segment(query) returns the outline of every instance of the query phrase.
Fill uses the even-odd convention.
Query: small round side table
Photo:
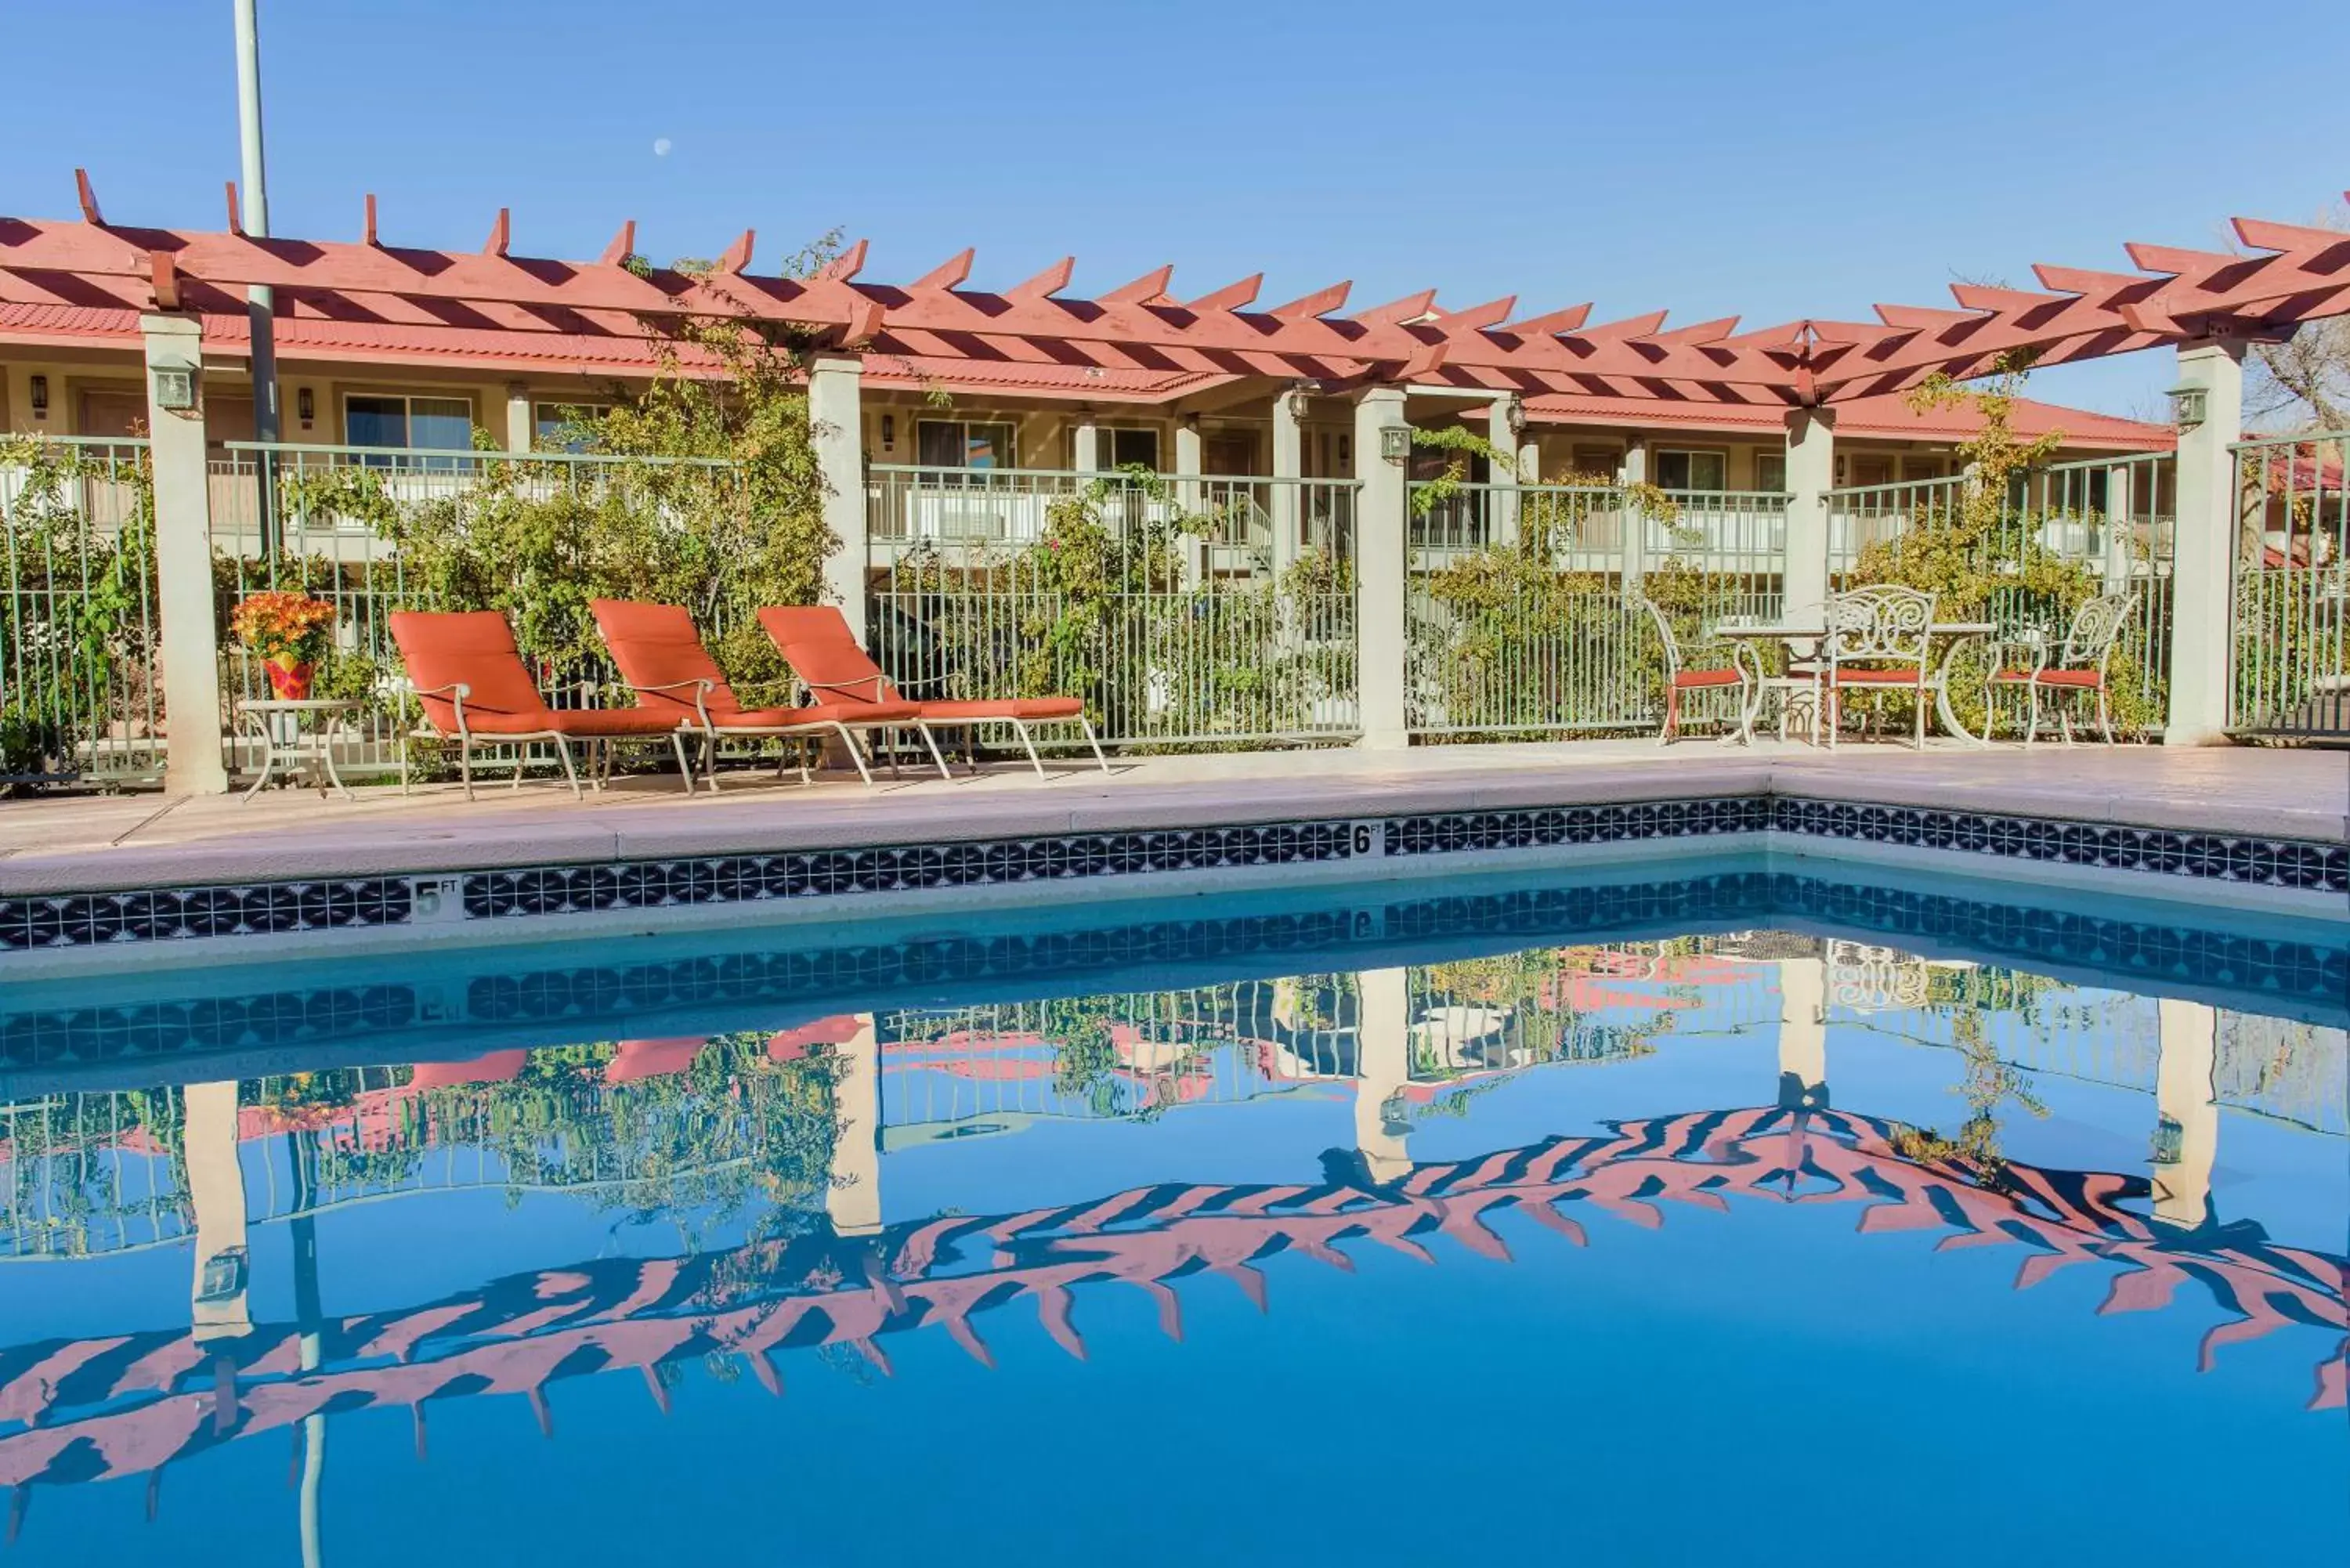
[[[344,699],[239,699],[234,708],[238,718],[262,742],[262,766],[258,776],[243,794],[249,801],[282,765],[290,775],[306,762],[312,766],[314,780],[323,795],[330,788],[346,799],[353,798],[337,773],[333,750],[338,726],[350,728],[347,715],[365,705],[358,701]]]

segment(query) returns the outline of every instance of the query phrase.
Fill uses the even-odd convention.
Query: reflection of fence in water
[[[1201,990],[881,1013],[876,1022],[882,1056],[881,1120],[885,1127],[949,1126],[993,1116],[1110,1118],[1153,1114],[1181,1105],[1237,1103],[1353,1074],[1355,977],[1334,973],[1234,983]]]

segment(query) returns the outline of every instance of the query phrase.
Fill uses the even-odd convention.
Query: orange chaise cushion
[[[1049,697],[1045,698],[926,701],[918,705],[922,719],[937,722],[974,722],[993,720],[1045,721],[1078,718],[1084,710],[1081,700],[1072,697]]]
[[[504,615],[496,611],[451,612],[399,611],[390,617],[390,630],[427,716],[437,730],[455,733],[455,706],[448,695],[431,695],[431,690],[463,683],[470,689],[464,701],[469,727],[487,730],[494,721],[525,717],[536,722],[528,726],[504,725],[505,729],[546,727],[546,705],[531,680]]]
[[[599,631],[624,679],[636,689],[639,707],[669,711],[673,718],[691,718],[696,711],[691,682],[711,682],[704,702],[714,721],[743,707],[726,680],[704,647],[687,609],[681,606],[598,598],[590,606]]]

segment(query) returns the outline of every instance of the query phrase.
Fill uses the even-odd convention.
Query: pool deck
[[[454,785],[363,788],[349,801],[287,788],[252,799],[131,794],[0,801],[0,896],[499,867],[1271,821],[1766,794],[2330,842],[2350,840],[2350,753],[2308,750],[1930,746],[1921,753],[1875,743],[1828,753],[1794,743],[1731,748],[1699,739],[1669,747],[1627,742],[1436,746],[1382,752],[1335,749],[1115,759],[1111,774],[1063,763],[1045,779],[1005,764],[976,776],[880,778],[870,791],[848,776],[807,786],[731,773],[722,794],[685,796],[674,774],[625,779],[580,803],[541,774],[514,791],[494,783],[470,804]]]

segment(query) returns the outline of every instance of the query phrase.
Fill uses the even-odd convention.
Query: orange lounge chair
[[[874,782],[851,729],[915,725],[916,709],[912,703],[876,704],[851,717],[836,707],[745,709],[702,642],[685,607],[596,598],[590,607],[601,635],[623,677],[645,709],[668,712],[674,722],[702,737],[705,775],[716,792],[715,759],[717,740],[724,736],[753,738],[838,735],[867,785]],[[802,783],[809,782],[809,769],[802,763]]]
[[[576,798],[581,790],[569,747],[575,739],[588,745],[591,763],[597,747],[617,739],[671,739],[689,794],[693,783],[683,735],[674,713],[643,708],[558,710],[548,707],[530,678],[504,617],[497,611],[447,612],[393,612],[390,627],[428,722],[442,736],[456,738],[466,795],[472,800],[471,750],[475,741],[517,746],[515,785],[522,779],[525,742],[546,741],[555,743]]]
[[[840,611],[833,606],[762,608],[757,615],[764,628],[819,705],[853,712],[860,705],[901,703],[906,700],[857,642]],[[949,771],[938,754],[933,730],[999,722],[1009,724],[1018,734],[1039,776],[1045,773],[1029,730],[1030,724],[1074,723],[1082,731],[1104,773],[1109,772],[1107,759],[1076,697],[977,701],[915,701],[916,720],[944,774]]]

